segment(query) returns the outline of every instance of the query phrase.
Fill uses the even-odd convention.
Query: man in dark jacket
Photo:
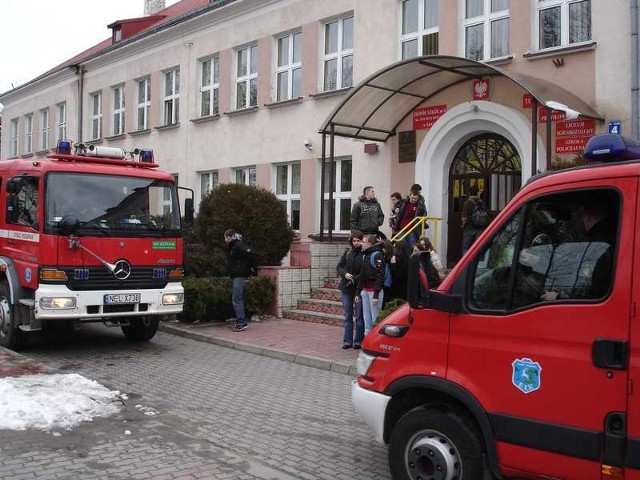
[[[381,206],[375,197],[374,187],[368,186],[363,189],[363,194],[353,206],[350,220],[352,232],[359,231],[365,234],[369,234],[380,235],[379,228],[382,224],[384,220],[384,214]]]
[[[239,332],[247,329],[248,326],[245,313],[244,296],[244,290],[247,278],[252,275],[256,274],[257,270],[255,262],[255,256],[253,250],[242,241],[242,235],[229,228],[224,234],[224,240],[228,247],[227,267],[229,276],[232,278],[232,302],[236,318],[233,331]]]
[[[415,217],[422,217],[427,215],[426,203],[424,198],[421,194],[420,185],[414,184],[411,188],[410,194],[402,201],[396,221],[395,229],[399,231],[404,228],[413,221]],[[415,245],[418,239],[423,234],[421,225],[416,223],[415,227],[405,238],[411,248]],[[428,229],[428,224],[424,226]]]
[[[362,306],[360,302],[355,303],[356,289],[362,268],[363,254],[361,248],[362,232],[354,232],[349,238],[350,247],[345,250],[337,266],[337,272],[340,278],[339,288],[342,294],[342,304],[344,313],[343,328],[344,326],[343,343],[343,349],[352,348],[357,349],[361,348],[361,344],[364,337],[364,323],[362,311]],[[355,321],[355,333],[354,330],[354,319]]]

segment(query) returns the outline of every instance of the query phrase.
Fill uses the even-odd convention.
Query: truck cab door
[[[595,182],[584,182],[537,190],[510,207],[505,221],[492,226],[480,242],[473,246],[465,268],[464,313],[452,315],[449,358],[447,378],[467,388],[480,402],[488,414],[495,436],[499,460],[506,475],[530,474],[576,480],[601,478],[602,463],[621,468],[624,456],[624,426],[627,412],[628,356],[632,275],[635,229],[637,183],[635,179],[616,178]],[[635,438],[640,441],[640,421],[635,417]]]

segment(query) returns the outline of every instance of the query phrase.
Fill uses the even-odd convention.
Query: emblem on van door
[[[540,364],[528,358],[515,359],[512,364],[513,371],[512,378],[512,382],[514,386],[524,393],[527,394],[539,389],[541,385],[541,372],[542,368]]]

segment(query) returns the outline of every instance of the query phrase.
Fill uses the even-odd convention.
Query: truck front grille
[[[123,280],[118,279],[105,267],[93,267],[80,269],[73,267],[61,267],[60,270],[64,270],[67,275],[67,280],[65,284],[71,291],[90,290],[128,290],[151,289],[163,289],[168,283],[166,278],[158,278],[157,267],[138,267],[132,266],[131,273],[127,279]]]

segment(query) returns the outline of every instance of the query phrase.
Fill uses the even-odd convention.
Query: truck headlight
[[[184,294],[182,293],[166,293],[168,294],[163,294],[162,299],[162,304],[165,305],[175,305],[182,304],[184,300]]]
[[[361,376],[365,376],[367,373],[376,357],[368,354],[362,351],[361,351],[358,356],[356,363],[357,373]]]
[[[39,301],[40,307],[44,309],[74,309],[76,306],[76,299],[72,297],[42,297]]]

